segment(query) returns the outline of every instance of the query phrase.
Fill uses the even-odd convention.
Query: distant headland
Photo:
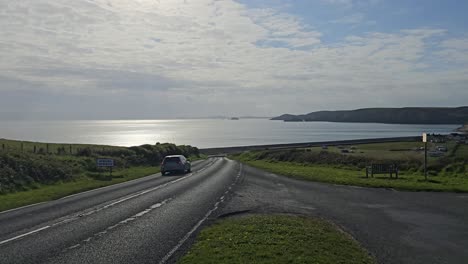
[[[334,122],[347,122],[370,123],[410,124],[464,124],[468,123],[468,106],[464,106],[462,107],[416,107],[394,108],[368,108],[353,110],[329,111],[323,111],[313,112],[308,114],[298,115],[285,114],[271,119],[272,120],[282,120],[288,122],[317,121]],[[467,127],[465,124],[465,130]]]

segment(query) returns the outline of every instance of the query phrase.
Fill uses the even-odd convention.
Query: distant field
[[[178,263],[211,263],[215,264],[238,263],[271,263],[275,264],[292,263],[315,263],[319,264],[338,263],[363,264],[376,262],[355,240],[328,222],[318,219],[294,216],[280,215],[256,215],[222,220],[201,231],[194,246],[190,250],[187,255],[182,258]]]
[[[424,151],[417,150],[424,145],[420,142],[397,142],[395,143],[386,143],[366,144],[342,147],[329,147],[325,149],[318,147],[302,149],[259,151],[246,152],[239,155],[233,155],[232,158],[271,172],[299,179],[315,181],[373,187],[395,188],[404,190],[427,191],[441,191],[468,192],[468,145],[453,142],[433,144],[429,144],[430,149],[440,146],[446,146],[449,150],[441,157],[433,157],[428,159],[428,181],[424,181],[423,168]],[[373,178],[366,178],[365,167],[373,163],[396,163],[400,168],[399,179],[390,179],[389,175],[378,174]],[[354,153],[341,153],[342,149],[346,149]]]
[[[384,143],[362,144],[351,146],[344,146],[341,148],[353,151],[352,153],[346,153],[346,155],[356,156],[359,157],[374,158],[391,161],[395,160],[416,159],[422,160],[424,152],[421,148],[425,147],[423,142],[393,142],[391,143]],[[453,140],[446,143],[428,143],[428,151],[433,150],[438,146],[442,146],[447,147],[448,150],[444,156],[451,156],[456,144]],[[468,145],[463,144],[458,146],[457,151],[453,153],[454,157],[464,158],[468,158]],[[335,146],[330,146],[326,151],[337,153],[341,153],[341,149]],[[321,147],[308,148],[314,152],[319,152],[324,150]],[[429,162],[433,162],[438,160],[442,157],[433,158],[435,157],[428,157]]]

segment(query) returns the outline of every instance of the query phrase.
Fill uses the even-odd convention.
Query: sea
[[[11,121],[0,121],[0,138],[53,143],[72,143],[95,144],[122,146],[133,146],[168,142],[177,144],[190,145],[202,148],[258,145],[271,144],[315,142],[342,140],[411,136],[419,136],[424,132],[428,133],[445,134],[453,132],[460,125],[414,125],[367,123],[302,122],[287,122],[264,119],[242,119],[238,120],[222,119],[179,119],[177,120],[98,120],[36,121],[17,120]]]

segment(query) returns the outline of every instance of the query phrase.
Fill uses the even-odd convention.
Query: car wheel
[[[165,171],[161,171],[161,174],[164,176],[166,172]]]

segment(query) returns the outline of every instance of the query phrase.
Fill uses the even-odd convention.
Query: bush
[[[90,157],[94,155],[93,150],[89,147],[85,147],[87,148],[82,148],[78,149],[78,150],[76,154],[77,156],[81,156]]]
[[[72,169],[63,162],[56,160],[53,156],[43,155],[37,155],[25,153],[9,152],[0,152],[0,192],[3,193],[18,190],[24,190],[35,183],[48,184],[64,180],[70,180],[73,176]]]

